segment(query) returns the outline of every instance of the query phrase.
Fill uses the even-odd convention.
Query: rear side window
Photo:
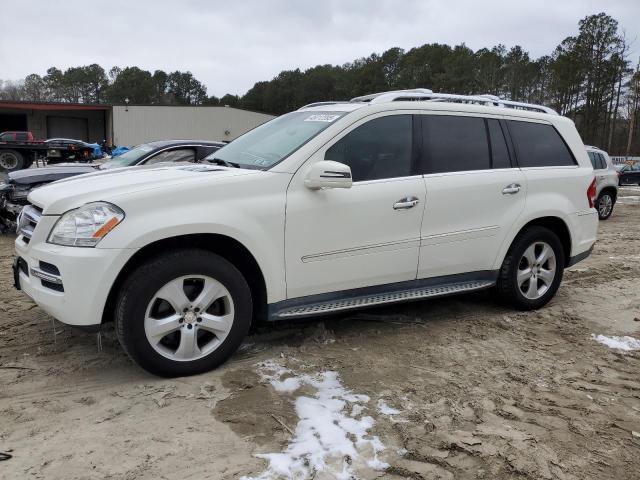
[[[599,153],[595,152],[588,152],[589,157],[593,166],[594,170],[606,169],[607,167],[606,161],[603,155]]]
[[[426,163],[426,173],[437,173],[491,169],[491,164],[484,118],[454,116],[422,115],[423,141],[423,153]]]
[[[571,166],[576,164],[574,158],[563,140],[552,125],[510,120],[507,121],[513,142],[515,146],[518,163],[521,168],[532,167]]]
[[[327,150],[325,154],[325,159],[339,162],[348,165],[351,169],[353,182],[390,178],[403,177],[412,175],[412,115],[394,115],[374,119],[358,127],[346,135]]]
[[[600,162],[600,168],[602,169],[606,169],[608,168],[605,156],[602,154],[598,154]]]
[[[511,168],[511,163],[507,144],[499,121],[495,119],[487,119],[487,127],[489,134],[492,157],[492,166],[494,169],[505,168]]]

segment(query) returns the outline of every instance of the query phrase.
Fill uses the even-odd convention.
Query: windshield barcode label
[[[340,117],[340,115],[318,114],[314,114],[305,119],[304,121],[321,122],[325,122],[330,123],[334,121]]]

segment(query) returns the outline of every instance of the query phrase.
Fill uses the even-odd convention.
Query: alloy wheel
[[[526,298],[531,300],[535,300],[543,296],[550,288],[556,275],[556,257],[554,251],[550,245],[545,242],[538,241],[530,245],[525,251],[519,262],[517,273],[517,285],[522,295]]]
[[[222,283],[208,276],[200,275],[190,275],[177,278],[164,285],[152,298],[147,307],[144,322],[144,329],[147,339],[154,350],[170,360],[182,362],[198,360],[208,355],[219,347],[230,332],[234,319],[234,304],[230,293]]]
[[[598,210],[600,217],[606,218],[610,215],[613,208],[613,200],[609,194],[603,194],[600,199],[598,206]]]

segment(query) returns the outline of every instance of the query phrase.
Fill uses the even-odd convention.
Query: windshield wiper
[[[219,158],[214,158],[212,159],[204,159],[208,161],[208,162],[232,168],[241,168],[239,164],[234,162],[230,162]]]

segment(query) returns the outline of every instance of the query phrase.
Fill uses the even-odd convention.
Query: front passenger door
[[[339,137],[316,152],[294,175],[287,192],[285,243],[287,297],[292,298],[412,280],[416,278],[422,216],[425,197],[425,188],[422,176],[418,174],[416,156],[413,141],[413,115],[393,113],[359,120]],[[349,189],[332,188],[312,190],[304,186],[304,180],[312,165],[320,160],[331,160],[345,164],[351,168],[353,184]]]

